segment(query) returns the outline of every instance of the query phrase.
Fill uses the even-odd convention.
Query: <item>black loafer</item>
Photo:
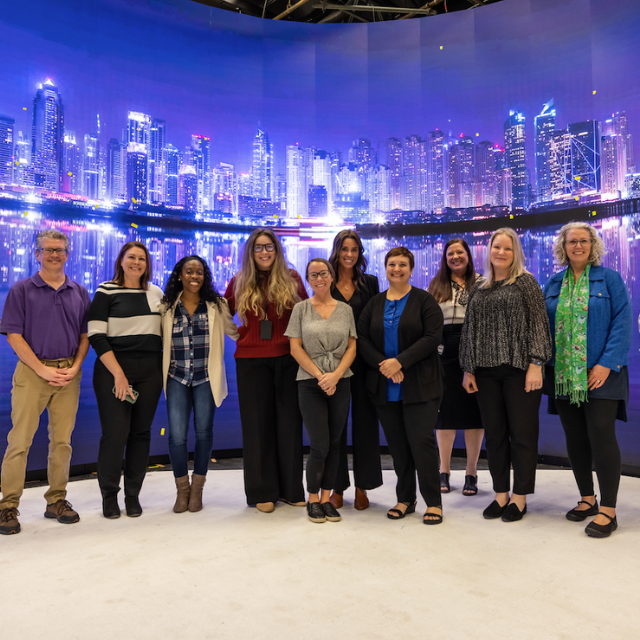
[[[582,500],[578,502],[578,505],[582,504],[586,504],[590,507],[583,510],[579,510],[575,508],[566,513],[566,517],[569,521],[578,522],[583,521],[589,517],[597,515],[599,509],[597,499],[594,505],[590,505],[591,504],[587,502]]]
[[[327,521],[332,522],[338,522],[341,520],[341,516],[335,507],[330,502],[326,502],[321,505]]]
[[[318,501],[313,503],[307,503],[307,507],[308,517],[311,522],[316,523],[324,523],[326,520],[326,516],[322,505]]]
[[[126,496],[125,499],[125,503],[126,513],[128,517],[138,517],[142,515],[143,511],[140,504],[137,496]]]
[[[501,517],[506,508],[507,508],[508,504],[502,506],[495,500],[483,511],[483,517],[486,519],[497,519]]]
[[[107,497],[103,498],[103,514],[105,518],[110,519],[116,519],[120,517],[121,513],[118,503],[117,496]]]
[[[515,503],[510,503],[504,510],[502,514],[501,518],[503,522],[513,522],[521,520],[527,512],[527,508],[526,503],[522,512]]]
[[[601,525],[594,522],[589,523],[585,529],[585,532],[588,536],[596,538],[605,538],[610,536],[612,532],[616,530],[618,526],[616,516],[612,517],[602,512],[598,512],[598,515],[603,515],[611,521],[605,525]]]

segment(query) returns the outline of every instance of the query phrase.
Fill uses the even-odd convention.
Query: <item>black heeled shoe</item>
[[[440,489],[441,493],[448,493],[451,491],[450,484],[450,473],[440,473]]]
[[[442,510],[440,514],[435,513],[426,511],[423,516],[423,524],[428,525],[437,525],[443,523],[443,516],[442,507],[438,507]]]
[[[465,481],[462,493],[466,496],[473,496],[477,495],[478,491],[477,484],[477,475],[475,476],[469,475],[465,475]]]
[[[609,523],[605,525],[597,524],[593,521],[586,526],[585,532],[588,536],[596,538],[605,538],[610,536],[612,532],[616,530],[618,526],[616,516],[612,517],[602,512],[598,512],[598,515],[602,515],[609,519]]]
[[[105,518],[110,519],[116,519],[120,517],[121,513],[118,503],[118,500],[116,496],[110,497],[103,497],[103,514]]]
[[[496,499],[483,511],[483,517],[486,519],[496,519],[500,518],[507,507],[508,506],[508,502],[503,506],[500,505]]]
[[[597,515],[599,511],[597,499],[594,505],[592,505],[586,501],[581,500],[576,504],[585,504],[589,505],[589,509],[579,510],[575,508],[566,513],[566,519],[570,521],[577,522],[583,521],[589,517]]]
[[[403,504],[407,506],[407,508],[403,513],[400,509],[394,508],[389,509],[387,513],[387,518],[394,520],[398,520],[402,519],[407,515],[411,514],[415,512],[416,508],[417,501],[414,501],[413,504],[406,502],[399,502],[399,504]]]

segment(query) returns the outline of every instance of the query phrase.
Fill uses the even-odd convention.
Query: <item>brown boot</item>
[[[203,509],[202,498],[203,488],[206,481],[206,476],[193,473],[192,476],[192,481],[189,499],[189,506],[188,508],[190,512],[197,512]]]
[[[186,475],[175,479],[175,482],[177,490],[177,497],[173,509],[174,513],[182,513],[187,511],[189,505],[190,495],[189,475]]]

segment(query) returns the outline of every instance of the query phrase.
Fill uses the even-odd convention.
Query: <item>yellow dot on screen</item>
[[[166,429],[162,428],[160,434],[162,436],[166,435],[165,434],[165,430]]]
[[[135,223],[132,223],[131,225],[132,227],[137,229],[138,227],[139,226]]]
[[[596,95],[596,90],[593,90],[592,94],[595,95]]]
[[[443,50],[443,46],[440,46],[440,50]]]
[[[480,134],[478,133],[476,133],[476,137],[479,137]]]
[[[513,214],[510,214],[510,219],[513,219],[514,218]]]

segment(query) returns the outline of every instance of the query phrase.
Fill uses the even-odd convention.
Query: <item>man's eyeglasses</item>
[[[41,248],[37,250],[41,252],[41,254],[48,256],[55,255],[53,254],[60,256],[66,255],[68,253],[67,249],[59,248],[45,248],[43,249]]]
[[[309,273],[308,275],[308,279],[314,281],[312,280],[316,280],[319,277],[323,279],[329,278],[330,274],[331,273],[327,270],[322,270],[324,271]]]
[[[273,252],[275,249],[275,245],[273,244],[254,244],[253,250],[255,253],[259,253],[263,251],[264,250],[269,253]]]
[[[566,243],[569,247],[574,248],[578,247],[578,246],[582,247],[583,245],[587,246],[591,244],[591,240],[589,239],[584,239],[582,240],[571,240]]]

